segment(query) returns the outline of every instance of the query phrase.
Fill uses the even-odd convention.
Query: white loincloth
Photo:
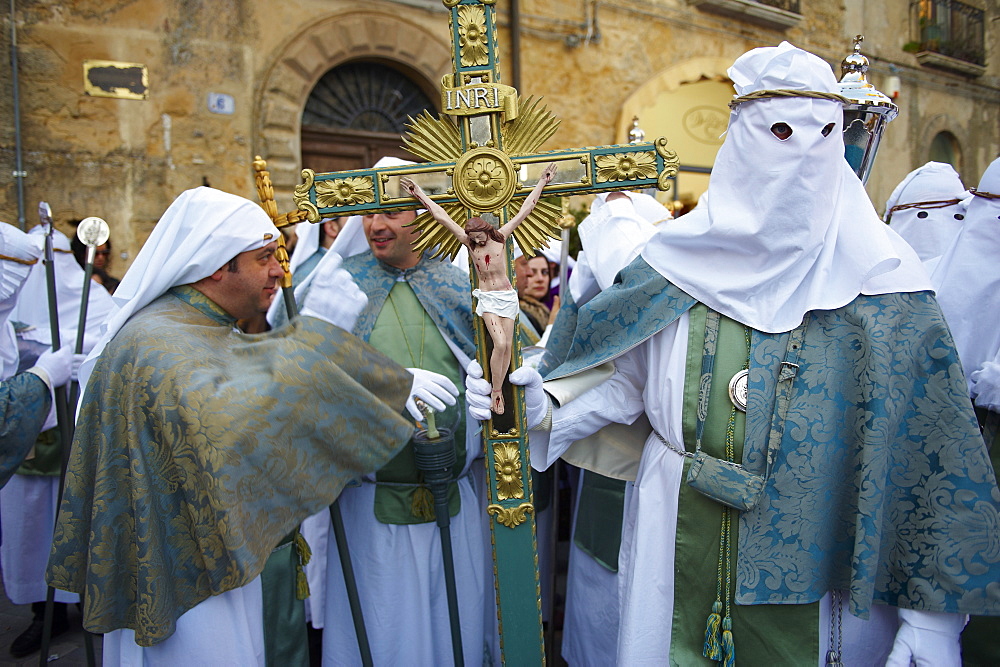
[[[514,320],[519,312],[519,303],[516,289],[485,291],[475,288],[472,295],[478,300],[475,314],[482,316],[485,311],[491,313]]]

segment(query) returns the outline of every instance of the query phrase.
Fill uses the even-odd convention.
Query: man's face
[[[472,243],[477,246],[485,246],[488,240],[488,236],[485,232],[479,231],[467,232],[467,236]]]
[[[419,262],[420,256],[410,245],[418,236],[417,229],[404,227],[415,219],[416,211],[403,211],[405,212],[383,213],[363,216],[363,228],[370,247],[375,257],[389,265],[399,269],[411,268]]]
[[[284,273],[274,255],[278,242],[272,242],[261,248],[240,253],[235,259],[236,272],[231,272],[228,265],[223,267],[216,275],[221,275],[218,281],[215,301],[232,316],[238,319],[246,319],[260,313],[265,313],[278,290],[278,280]]]

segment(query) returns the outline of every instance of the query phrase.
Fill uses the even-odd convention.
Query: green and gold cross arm
[[[408,176],[416,182],[460,224],[468,211],[494,214],[499,218],[506,207],[513,204],[515,209],[534,186],[545,165],[554,161],[559,168],[555,180],[544,188],[544,196],[565,196],[650,188],[669,189],[669,179],[677,174],[677,155],[667,148],[666,138],[659,138],[655,142],[539,152],[513,156],[488,146],[471,148],[456,161],[420,163],[416,165],[365,169],[325,174],[303,169],[303,182],[295,189],[295,203],[312,223],[324,218],[419,208],[419,204],[399,186],[399,177]],[[531,215],[528,223],[514,235],[524,254],[530,256],[548,242],[548,237],[558,238],[560,209],[542,203]],[[458,248],[457,242],[425,214],[413,223],[423,232],[416,246],[420,250],[437,249],[436,254],[446,253],[454,255]],[[422,116],[407,139],[408,148],[418,153],[427,153],[420,145],[425,127],[450,122]],[[461,152],[461,145],[456,131],[454,151]]]

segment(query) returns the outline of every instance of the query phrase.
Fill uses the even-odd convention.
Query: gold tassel
[[[722,657],[719,632],[722,606],[721,601],[717,600],[713,604],[712,611],[708,617],[705,632],[705,639],[703,649],[703,656],[711,660],[721,661]]]
[[[299,600],[306,600],[310,595],[310,591],[307,577],[304,571],[303,566],[311,561],[312,553],[307,541],[297,529],[292,540],[296,551],[298,561],[296,565],[296,598]]]
[[[310,562],[312,555],[311,549],[303,535],[298,531],[296,531],[294,537],[294,543],[299,560],[300,565],[305,565]]]
[[[722,644],[724,655],[723,663],[725,667],[735,667],[735,650],[731,618],[727,616],[722,623],[723,630],[722,635]]]
[[[415,489],[411,502],[411,513],[417,517],[429,521],[435,518],[433,507],[433,496],[430,490],[425,486],[421,485]]]
[[[310,595],[310,591],[306,575],[301,565],[296,565],[296,598],[299,600],[306,600]]]

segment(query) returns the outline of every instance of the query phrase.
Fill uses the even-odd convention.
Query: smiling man
[[[295,322],[274,332],[247,336],[234,329],[235,321],[267,311],[282,272],[274,256],[278,231],[261,208],[248,200],[207,188],[183,192],[163,215],[114,296],[119,308],[111,317],[106,334],[84,364],[80,378],[85,388],[48,573],[51,586],[85,594],[84,628],[105,634],[104,655],[108,664],[290,664],[276,658],[272,640],[290,636],[273,611],[271,583],[262,588],[260,575],[270,554],[284,548],[285,588],[294,590],[296,558],[292,543],[283,541],[304,518],[335,501],[346,482],[383,466],[409,440],[413,425],[400,415],[407,399],[426,398],[407,371],[346,332],[366,300],[356,289],[333,294],[317,288]],[[321,272],[322,283],[332,283],[341,269],[331,261]],[[282,610],[295,608],[294,593],[284,593]]]
[[[412,444],[374,474],[364,476],[362,485],[346,489],[339,499],[350,549],[356,555],[355,574],[375,664],[445,664],[453,661],[440,539],[432,508],[425,501],[429,492],[416,465]],[[451,263],[434,260],[413,250],[415,211],[370,214],[348,224],[315,271],[320,272],[332,253],[344,254],[345,281],[326,285],[321,275],[312,275],[296,293],[309,301],[315,288],[361,290],[368,300],[352,332],[393,360],[417,374],[430,371],[444,375],[461,387],[464,369],[475,353],[467,274]],[[477,423],[466,424],[463,398],[459,396],[458,407],[437,415],[437,425],[452,429],[456,459],[449,491],[451,524],[463,648],[466,664],[481,664],[485,646],[492,652],[498,650],[489,566],[481,476],[484,469]],[[315,602],[312,606],[314,627],[323,622],[323,662],[327,665],[358,664],[360,657],[335,542],[329,539],[323,618],[317,618]],[[354,245],[352,236],[362,230],[368,245],[363,250]],[[394,158],[382,158],[375,167],[410,164]]]

